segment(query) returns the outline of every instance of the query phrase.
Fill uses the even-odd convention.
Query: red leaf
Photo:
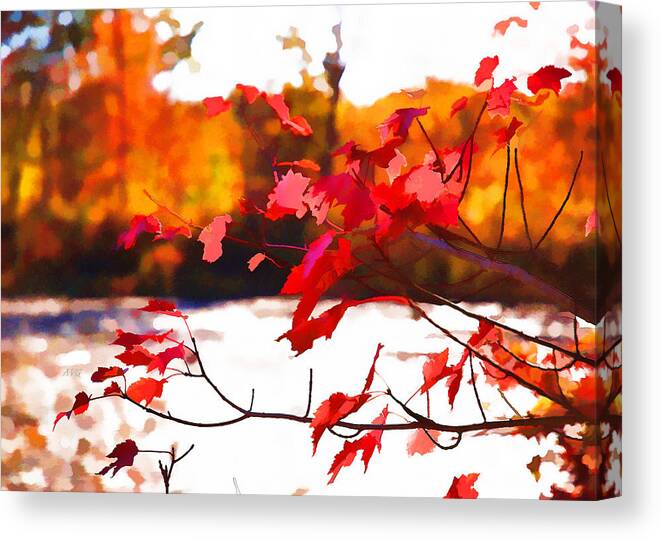
[[[249,104],[253,104],[261,94],[261,93],[256,87],[242,84],[237,84],[236,87],[239,91],[241,91]]]
[[[358,439],[345,441],[342,449],[336,455],[328,472],[331,476],[328,485],[334,482],[342,468],[350,466],[353,462],[359,451],[362,451],[362,459],[366,473],[370,460],[376,450],[381,450],[381,438],[383,431],[378,429],[368,431],[365,435]],[[384,424],[388,414],[387,405],[378,417],[372,421],[373,424]]]
[[[518,128],[524,124],[515,117],[513,117],[510,122],[507,128],[502,128],[498,129],[495,133],[497,146],[493,153],[509,144],[512,138],[518,129]]]
[[[188,226],[180,226],[176,227],[172,226],[167,226],[160,233],[156,234],[153,240],[171,240],[177,235],[183,236],[187,238],[191,238],[191,232]]]
[[[162,376],[169,363],[175,359],[185,359],[185,348],[182,341],[181,343],[157,353],[147,367],[147,373],[157,369]]]
[[[480,64],[475,74],[474,84],[479,87],[483,82],[489,80],[493,80],[493,72],[499,63],[499,58],[496,54],[496,56],[483,58],[480,62]]]
[[[499,86],[490,90],[487,99],[487,111],[491,117],[498,115],[507,117],[510,112],[511,97],[516,88],[514,82],[516,78],[511,79],[507,79]]]
[[[104,393],[103,394],[104,396],[121,394],[122,392],[117,382],[113,381],[109,386],[104,389]]]
[[[300,159],[302,160],[286,161],[276,163],[277,166],[286,166],[293,167],[295,166],[304,169],[311,170],[317,172],[321,170],[321,167],[317,163],[312,160],[306,159]]]
[[[505,20],[499,21],[494,27],[494,34],[500,33],[498,34],[504,35],[512,23],[515,23],[519,26],[523,28],[527,27],[528,21],[520,17],[514,16]]]
[[[607,72],[606,76],[611,84],[611,90],[613,96],[617,92],[622,93],[622,74],[618,68],[612,68]]]
[[[529,3],[531,7],[535,10],[538,10],[540,6],[541,2],[537,1],[530,1]]]
[[[202,259],[207,262],[212,263],[221,257],[223,252],[222,243],[227,231],[227,225],[232,222],[231,216],[227,214],[215,217],[212,222],[203,229],[199,235],[197,240],[204,244],[204,250]]]
[[[231,108],[231,101],[226,100],[222,97],[218,96],[219,97],[208,97],[202,100],[203,105],[205,106],[206,110],[207,117],[212,117],[216,116],[221,113],[225,112]]]
[[[299,173],[295,173],[291,168],[277,183],[272,191],[268,196],[267,209],[265,215],[268,219],[277,220],[286,215],[294,215],[300,219],[305,215],[308,209],[304,202],[304,194],[311,179]]]
[[[376,367],[376,363],[379,357],[381,351],[383,347],[383,344],[379,343],[376,350],[371,367],[368,373],[362,393],[366,393],[371,387],[375,374]]]
[[[167,339],[171,334],[172,330],[159,334],[136,334],[118,329],[116,330],[117,338],[110,344],[114,345],[118,345],[129,348],[135,345],[139,345],[147,341],[151,341],[161,343]]]
[[[154,398],[161,397],[164,384],[168,381],[165,379],[158,380],[151,378],[142,378],[129,386],[126,393],[131,400],[138,403],[145,401],[145,405],[149,405]]]
[[[550,65],[538,69],[538,71],[528,77],[527,84],[529,90],[534,94],[543,89],[551,89],[557,96],[561,89],[561,80],[571,76],[571,72],[564,68],[560,68]]]
[[[427,360],[423,366],[423,384],[420,389],[420,394],[427,392],[439,381],[450,374],[446,368],[449,357],[449,350],[445,349],[443,352],[436,354],[428,354],[429,360]]]
[[[371,302],[394,302],[409,306],[407,298],[396,296],[381,296],[379,297],[374,297],[363,300],[344,300],[327,310],[317,317],[293,325],[292,329],[279,337],[278,342],[284,338],[288,339],[291,344],[292,350],[298,351],[296,357],[312,347],[315,340],[322,337],[330,338],[348,308]]]
[[[135,458],[138,454],[139,450],[136,444],[133,440],[129,439],[121,443],[117,444],[111,453],[106,456],[109,458],[114,458],[115,461],[105,467],[96,474],[103,475],[107,474],[110,470],[114,469],[112,475],[113,478],[119,470],[124,467],[132,466]]]
[[[110,378],[117,377],[124,375],[124,370],[116,366],[108,368],[100,367],[92,374],[91,378],[92,382],[102,382]]]
[[[367,402],[369,394],[361,394],[354,396],[349,396],[340,392],[336,392],[326,400],[322,402],[315,412],[310,423],[312,429],[313,455],[316,451],[318,443],[325,430],[334,426],[344,418],[360,409]]]
[[[462,96],[454,102],[451,106],[450,118],[451,117],[452,117],[458,112],[464,109],[466,106],[468,102],[468,97],[464,96]]]
[[[478,493],[474,486],[474,484],[479,477],[479,473],[471,473],[466,475],[462,475],[454,478],[445,498],[454,499],[474,499],[478,498]]]
[[[137,310],[141,311],[171,316],[175,317],[186,318],[176,307],[174,303],[164,300],[150,299],[147,305]]]
[[[136,345],[131,348],[126,350],[115,357],[127,366],[148,366],[156,359],[155,355],[140,345]]]
[[[407,444],[407,451],[410,456],[417,454],[424,455],[430,453],[437,448],[433,441],[430,437],[437,439],[440,432],[427,430],[427,432],[423,429],[416,429],[411,435]]]
[[[500,331],[491,323],[485,320],[480,320],[478,326],[478,331],[472,334],[467,343],[473,350],[477,350],[486,343],[499,340],[500,335]],[[469,350],[464,350],[461,361],[463,362],[469,357]]]
[[[126,250],[131,249],[135,244],[138,236],[143,232],[154,234],[159,234],[161,231],[161,223],[154,215],[135,215],[131,220],[128,230],[120,234],[117,241],[117,248],[122,247]]]
[[[426,115],[429,107],[421,108],[406,108],[398,109],[381,124],[377,126],[381,137],[382,143],[395,138],[402,141],[406,140],[410,126],[415,118]]]
[[[312,134],[312,130],[306,119],[301,116],[290,117],[290,111],[284,100],[283,94],[265,95],[266,102],[276,113],[280,121],[283,128],[298,136],[308,136]]]
[[[248,268],[250,272],[252,272],[266,259],[266,255],[263,253],[257,253],[250,258],[248,262]]]
[[[89,396],[83,392],[79,392],[75,397],[74,402],[70,410],[57,413],[53,426],[53,431],[58,423],[65,415],[69,419],[72,414],[79,415],[85,412],[88,408],[90,400]]]

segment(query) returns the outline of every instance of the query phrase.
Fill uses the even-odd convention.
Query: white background
[[[661,120],[658,64],[661,51],[658,2],[647,0],[623,0],[624,10],[624,170],[624,249],[625,385],[624,498],[600,503],[573,503],[501,500],[449,501],[426,499],[391,499],[189,495],[168,497],[157,495],[0,493],[0,534],[5,538],[165,538],[205,537],[254,538],[437,538],[578,539],[655,538],[661,528],[659,457],[661,445],[657,399],[661,375],[658,355],[660,284],[659,278],[660,184],[658,127],[649,122]],[[58,1],[3,0],[2,9],[121,7],[149,7],[144,1]],[[237,2],[206,2],[198,0],[189,5],[233,5]],[[159,0],[158,7],[182,5],[186,2]],[[268,4],[255,0],[251,4]]]

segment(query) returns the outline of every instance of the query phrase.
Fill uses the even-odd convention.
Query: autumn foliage
[[[620,336],[606,328],[617,318],[618,297],[602,299],[594,311],[597,294],[558,275],[558,253],[544,251],[553,239],[579,177],[587,175],[585,161],[604,163],[610,158],[588,141],[558,166],[564,171],[565,196],[544,214],[529,211],[522,139],[546,110],[561,111],[566,100],[580,103],[568,121],[597,122],[592,114],[596,99],[587,86],[603,85],[598,75],[608,70],[609,92],[597,93],[614,119],[620,113],[621,73],[605,63],[597,44],[570,66],[543,65],[524,80],[499,73],[500,57],[488,55],[476,63],[474,87],[440,111],[425,103],[424,91],[403,98],[413,102],[389,111],[376,124],[356,127],[356,136],[324,149],[320,155],[279,155],[280,141],[292,138],[323,143],[305,109],[289,102],[286,96],[238,83],[232,97],[211,96],[202,101],[206,114],[200,123],[239,118],[261,164],[272,176],[263,196],[236,198],[233,209],[202,221],[145,189],[154,213],[135,214],[110,249],[127,252],[146,239],[156,246],[188,241],[197,244],[200,265],[223,265],[226,250],[238,244],[247,254],[243,263],[254,278],[267,266],[281,275],[280,295],[297,299],[290,326],[277,340],[290,344],[293,363],[323,340],[330,340],[348,312],[369,305],[396,305],[408,310],[415,320],[443,336],[451,346],[425,355],[416,392],[402,396],[397,383],[379,376],[379,360],[387,349],[377,327],[373,336],[375,351],[369,370],[351,393],[335,391],[316,404],[312,401],[313,374],[310,370],[307,408],[302,415],[254,408],[254,403],[241,404],[204,370],[205,360],[183,310],[169,300],[149,299],[139,316],[164,315],[188,337],[180,341],[173,331],[139,334],[119,329],[112,343],[118,348],[115,365],[99,366],[90,378],[99,391],[74,395],[69,409],[56,412],[54,424],[84,413],[100,399],[119,400],[163,421],[215,429],[243,421],[287,420],[309,425],[313,457],[319,445],[337,443],[337,452],[328,469],[328,483],[333,484],[346,468],[359,466],[366,474],[394,429],[410,433],[406,451],[410,456],[457,449],[465,437],[492,434],[541,440],[552,435],[562,450],[534,458],[528,467],[537,480],[542,462],[553,462],[569,480],[552,488],[552,498],[595,499],[618,494],[609,474],[619,460],[618,439],[621,428],[621,367],[618,352]],[[511,302],[509,290],[550,312],[561,312],[570,331],[549,335],[521,330],[496,317],[480,316],[466,302],[486,288],[504,304]],[[216,422],[177,417],[161,405],[181,377],[209,386],[234,413]],[[619,224],[612,209],[580,206],[580,241],[592,241],[586,253],[598,251],[613,269],[618,263]],[[430,401],[443,401],[454,414],[459,393],[474,395],[474,422],[460,423],[431,415]],[[131,467],[142,448],[132,440],[118,441],[100,475]],[[446,498],[478,498],[480,478],[474,471],[456,471]],[[485,189],[497,192],[499,200],[483,236],[470,225]],[[436,303],[469,318],[475,325],[467,336],[450,329],[428,307]],[[305,226],[306,242],[269,241],[270,231],[280,226]],[[495,417],[483,404],[480,387],[497,390],[511,414]],[[459,260],[467,274],[457,284],[436,279],[433,268]],[[451,128],[463,126],[452,140],[440,139],[425,128],[439,118]],[[160,450],[171,462],[158,464],[167,490],[173,466],[182,458],[172,450]],[[495,25],[498,36],[527,27],[527,21],[514,16]],[[507,399],[513,395],[526,395],[535,404],[520,410]],[[262,131],[252,120],[260,112],[279,127]],[[586,71],[587,82],[567,82],[573,69]],[[415,264],[429,256],[431,269],[425,276]],[[260,234],[249,235],[238,225],[247,219]],[[378,401],[379,415],[368,415],[366,404]],[[607,171],[616,164],[604,165],[602,182],[608,187]],[[321,299],[333,299],[332,306],[320,308]],[[490,178],[476,188],[473,177]],[[529,140],[544,144],[532,133]]]

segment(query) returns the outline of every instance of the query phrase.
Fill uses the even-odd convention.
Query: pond
[[[111,344],[118,328],[135,332],[172,329],[179,340],[188,338],[180,319],[136,312],[145,299],[72,300],[44,299],[4,299],[2,305],[2,482],[5,489],[160,492],[163,488],[155,454],[139,454],[133,468],[121,470],[114,478],[94,475],[110,461],[105,457],[117,443],[132,437],[142,449],[196,448],[176,466],[171,482],[171,491],[217,493],[372,495],[441,497],[455,475],[479,471],[480,497],[537,497],[563,476],[548,462],[538,483],[526,467],[532,457],[555,447],[555,441],[489,435],[467,436],[455,450],[410,456],[407,451],[408,432],[385,432],[382,451],[372,459],[366,474],[361,462],[343,470],[333,485],[328,485],[328,468],[345,440],[326,434],[313,457],[309,425],[278,419],[251,419],[221,428],[186,427],[151,415],[116,398],[93,402],[86,413],[61,421],[53,432],[52,427],[56,412],[69,409],[74,395],[81,390],[98,396],[104,386],[90,382],[90,375],[100,366],[111,366],[122,349]],[[400,396],[410,396],[420,387],[426,354],[449,348],[451,357],[462,351],[424,320],[416,320],[409,309],[395,304],[365,305],[349,310],[330,340],[319,339],[311,349],[297,358],[286,340],[276,341],[290,326],[295,300],[275,298],[260,298],[201,305],[181,302],[210,378],[233,400],[247,407],[254,389],[254,410],[304,413],[307,403],[309,369],[313,369],[312,411],[333,392],[359,393],[379,342],[384,344],[373,388],[386,389],[386,383]],[[201,378],[175,377],[164,386],[163,399],[154,401],[154,408],[201,423],[233,418],[234,414]],[[431,416],[447,423],[477,422],[481,419],[470,385],[463,385],[451,411],[441,389],[431,402]],[[533,334],[542,332],[543,322],[534,316],[505,312],[496,304],[471,305],[471,310],[503,320]],[[431,316],[466,340],[477,324],[447,307],[425,306]],[[492,420],[510,415],[511,411],[494,389],[478,383],[487,416]],[[388,401],[385,396],[368,404],[356,418],[369,423]],[[529,394],[515,392],[508,398],[525,411],[535,402]],[[394,422],[403,412],[390,402]],[[319,309],[329,308],[333,301],[323,301]],[[410,403],[422,410],[425,400]]]

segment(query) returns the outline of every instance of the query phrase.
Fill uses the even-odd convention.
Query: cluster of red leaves
[[[186,349],[183,342],[179,342],[171,337],[172,330],[161,333],[136,334],[118,329],[112,345],[122,346],[124,350],[115,357],[123,366],[99,367],[91,376],[91,382],[100,383],[112,380],[100,396],[94,398],[83,392],[77,394],[70,409],[57,414],[54,422],[53,429],[62,418],[81,414],[87,411],[91,400],[105,397],[120,396],[139,404],[144,402],[147,407],[154,399],[162,396],[163,388],[168,381],[168,377],[163,378],[171,362],[178,359],[184,361],[186,357]],[[138,311],[169,316],[185,320],[186,316],[172,302],[152,299]],[[135,368],[146,367],[146,374],[156,370],[162,378],[141,377],[128,385],[127,378]],[[150,351],[145,345],[149,343],[162,344],[167,341],[175,344],[157,352]],[[115,379],[121,379],[124,383],[124,389],[121,388]]]

